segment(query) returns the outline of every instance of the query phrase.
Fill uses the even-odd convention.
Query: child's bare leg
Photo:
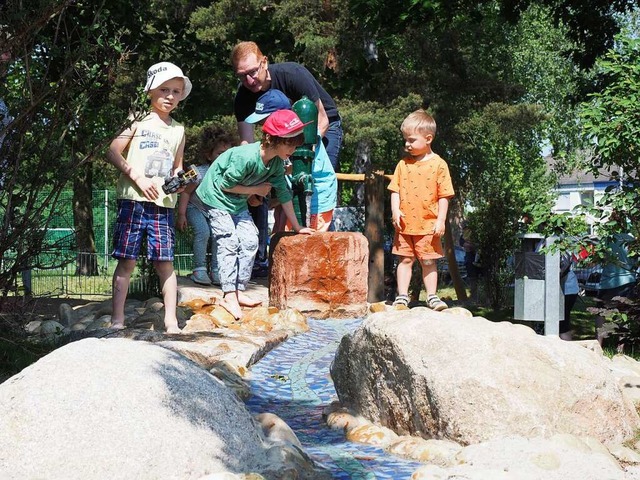
[[[409,288],[412,275],[412,268],[414,261],[414,257],[402,257],[397,267],[396,273],[397,281],[397,285],[398,295],[408,295]]]
[[[177,303],[177,279],[173,267],[173,263],[169,261],[154,261],[154,267],[159,277],[163,298],[165,313],[164,320],[165,328],[167,333],[180,333],[180,329],[178,325],[176,313]]]
[[[135,267],[136,260],[132,259],[119,259],[113,275],[112,284],[112,309],[111,324],[112,328],[120,329],[124,328],[125,316],[124,311],[131,275]]]
[[[258,306],[262,304],[262,302],[253,298],[241,290],[237,290],[237,296],[238,302],[240,306],[250,307],[254,307]]]
[[[420,261],[421,265],[424,285],[427,293],[427,296],[436,294],[437,290],[438,277],[437,274],[437,261],[432,259],[424,260]]]
[[[238,320],[242,318],[242,310],[240,305],[238,301],[237,291],[232,291],[223,293],[223,298],[220,303],[226,310]]]

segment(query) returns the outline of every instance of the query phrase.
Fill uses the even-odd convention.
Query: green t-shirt
[[[224,191],[238,185],[252,186],[267,182],[271,183],[275,190],[276,196],[280,203],[284,203],[292,199],[292,194],[285,181],[283,161],[278,157],[273,157],[266,166],[260,156],[260,142],[256,142],[229,149],[219,156],[212,164],[196,191],[200,200],[207,206],[234,214],[238,214],[248,209],[247,202],[248,195],[231,193]]]

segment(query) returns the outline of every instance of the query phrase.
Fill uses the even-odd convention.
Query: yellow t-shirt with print
[[[176,155],[184,137],[184,126],[172,119],[170,126],[158,119],[155,115],[150,115],[135,124],[135,131],[127,149],[126,162],[131,165],[132,170],[151,178],[158,188],[160,196],[153,202],[159,206],[170,208],[174,208],[177,201],[177,194],[165,194],[161,187],[165,182],[165,177],[171,176]],[[121,174],[118,180],[116,188],[118,199],[126,199],[144,202],[148,201],[132,180],[127,175]]]

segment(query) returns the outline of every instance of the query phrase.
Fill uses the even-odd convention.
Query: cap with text
[[[291,102],[283,92],[277,89],[270,89],[260,96],[256,102],[255,111],[244,120],[247,123],[253,124],[259,122],[267,117],[274,112],[281,109],[290,110],[291,108]]]
[[[295,112],[291,110],[278,110],[269,116],[262,127],[262,131],[271,135],[286,138],[292,138],[302,133],[305,126],[313,122],[303,123]]]
[[[184,75],[181,69],[173,63],[167,62],[160,62],[150,67],[147,72],[147,81],[144,90],[146,92],[157,88],[167,81],[176,78],[180,78],[184,80],[184,88],[180,100],[184,100],[190,93],[192,89],[192,84],[188,77]]]

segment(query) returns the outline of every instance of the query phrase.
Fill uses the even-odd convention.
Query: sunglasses
[[[236,77],[241,80],[243,80],[248,77],[254,80],[257,78],[261,70],[264,63],[264,56],[260,61],[258,67],[257,67],[250,71],[246,72],[240,72],[236,73]]]

